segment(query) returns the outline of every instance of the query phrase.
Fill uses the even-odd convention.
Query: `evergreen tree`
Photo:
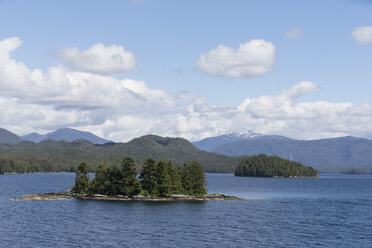
[[[142,185],[142,189],[146,191],[151,195],[159,195],[158,180],[158,175],[159,173],[157,165],[155,160],[151,158],[147,158],[144,166],[140,174],[140,179],[142,179],[141,183]]]
[[[87,193],[89,184],[90,182],[89,177],[89,173],[87,165],[85,162],[81,162],[77,169],[76,174],[75,180],[75,184],[72,189],[73,192],[81,194]]]
[[[192,161],[194,162],[189,162],[185,163],[183,172],[182,181],[183,186],[185,191],[189,194],[192,195],[203,195],[207,194],[207,191],[205,187],[206,183],[205,175],[202,166],[196,161]]]
[[[139,181],[137,180],[136,176],[137,174],[134,160],[132,158],[126,157],[122,160],[121,167],[121,179],[119,183],[120,184],[119,188],[120,194],[130,196],[139,194],[141,190],[141,186]]]
[[[113,169],[109,169],[107,170],[108,178],[108,182],[109,182],[106,193],[108,195],[116,195],[120,194],[120,187],[121,175],[121,171],[116,167],[111,168]]]
[[[159,193],[162,196],[167,196],[172,194],[172,177],[171,179],[172,169],[171,164],[167,163],[166,162],[161,160],[162,161],[159,161],[157,165],[158,171],[158,183],[157,181]]]
[[[108,168],[104,164],[100,164],[97,169],[95,175],[94,179],[91,181],[89,189],[89,193],[92,194],[107,194],[110,183],[108,180]]]
[[[171,173],[172,189],[172,193],[175,194],[183,194],[185,193],[183,188],[182,185],[182,168],[179,166],[173,166],[172,162],[170,160],[168,163],[170,168],[172,168]]]

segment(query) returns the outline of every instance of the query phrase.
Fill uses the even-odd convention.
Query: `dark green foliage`
[[[297,162],[292,161],[288,160],[275,156],[267,156],[263,154],[253,156],[249,157],[246,157],[236,169],[235,172],[235,176],[242,176],[265,177],[317,177],[319,172],[311,167],[307,167]]]
[[[164,161],[159,161],[157,165],[158,171],[158,190],[160,195],[165,196],[171,195],[173,193],[172,188],[172,180],[171,176],[172,176],[173,167],[171,167],[169,163],[167,163]]]
[[[110,183],[108,176],[109,175],[108,171],[109,169],[104,164],[100,164],[97,169],[95,175],[94,179],[90,182],[89,193],[90,194],[105,194],[109,191]]]
[[[142,185],[142,189],[152,195],[159,195],[158,178],[159,170],[157,164],[155,160],[151,158],[147,158],[149,159],[146,159],[144,167],[143,167],[139,178],[143,180],[141,181]]]
[[[134,160],[126,156],[122,161],[120,169],[114,167],[111,169],[102,164],[97,168],[95,178],[89,183],[88,169],[85,162],[80,164],[76,175],[76,183],[72,190],[77,193],[86,193],[92,195],[96,194],[111,195],[120,195],[131,196],[140,194],[160,196],[169,196],[173,194],[204,195],[207,193],[205,186],[205,177],[203,169],[198,162],[188,162],[182,167],[173,165],[171,161],[167,162],[161,160],[157,161],[151,158],[147,158],[140,175],[141,182],[137,180]]]
[[[183,167],[173,165],[171,161],[167,163],[161,160],[157,164],[154,159],[148,159],[143,168],[140,177],[142,184],[142,188],[151,195],[158,195],[167,196],[173,194],[203,195],[207,193],[205,186],[206,183],[203,169],[199,163],[195,161],[193,162],[186,162]]]
[[[135,163],[133,159],[128,157],[125,157],[122,162],[121,165],[121,178],[119,182],[119,194],[124,195],[129,195],[127,196],[135,195],[139,194],[141,190],[141,186],[139,181],[136,178],[137,173],[136,170]]]
[[[116,167],[112,167],[114,168],[108,170],[108,178],[109,184],[107,190],[106,195],[119,195],[120,193],[120,184],[122,177],[121,171]]]
[[[201,166],[197,161],[192,161],[194,162],[186,162],[182,171],[182,184],[185,191],[190,195],[204,195],[207,193],[205,187],[206,181],[205,179],[205,175]]]
[[[72,189],[72,191],[76,193],[83,194],[88,192],[90,182],[89,177],[89,173],[87,165],[85,162],[82,162],[78,167],[76,174],[75,183],[75,184]]]
[[[184,194],[185,192],[185,191],[182,186],[182,167],[178,166],[179,165],[173,166],[173,165],[171,161],[169,161],[168,164],[172,169],[170,173],[171,173],[171,177],[172,191],[173,193]]]

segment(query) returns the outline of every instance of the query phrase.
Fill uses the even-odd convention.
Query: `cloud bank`
[[[126,141],[138,136],[151,133],[166,136],[178,136],[193,140],[216,135],[248,129],[265,134],[278,134],[300,139],[310,139],[351,135],[372,138],[372,105],[368,103],[357,105],[346,102],[337,103],[324,101],[308,102],[301,101],[301,96],[319,90],[318,84],[306,81],[300,82],[276,95],[269,95],[252,98],[248,97],[236,106],[232,105],[216,106],[208,104],[207,99],[192,92],[174,95],[162,90],[148,88],[145,82],[128,79],[121,80],[99,73],[85,72],[65,66],[50,67],[47,71],[29,69],[24,63],[15,60],[9,55],[23,43],[19,38],[15,37],[0,41],[0,109],[1,113],[0,126],[21,135],[34,131],[44,133],[64,126],[89,131],[108,139],[116,141]]]
[[[357,28],[353,31],[352,32],[352,36],[359,44],[364,45],[368,45],[372,44],[372,26],[363,26]]]
[[[215,49],[201,55],[197,62],[198,69],[211,76],[219,76],[237,78],[250,78],[264,75],[272,70],[274,65],[275,46],[271,43],[261,39],[252,40],[239,46],[238,50],[222,45],[220,45]]]

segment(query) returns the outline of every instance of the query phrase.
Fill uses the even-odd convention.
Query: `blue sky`
[[[361,43],[360,36],[353,36],[352,32],[361,26],[368,37],[372,21],[372,1],[331,0],[315,1],[177,1],[147,0],[139,1],[38,1],[2,0],[0,4],[0,40],[16,37],[22,42],[13,50],[3,62],[15,65],[22,63],[30,73],[38,68],[47,80],[33,79],[29,81],[9,76],[14,70],[0,72],[0,96],[3,100],[1,111],[9,112],[1,120],[1,126],[19,134],[35,131],[42,133],[66,126],[82,130],[87,130],[116,141],[125,141],[136,136],[148,133],[173,136],[180,136],[194,140],[204,137],[250,129],[261,133],[286,135],[293,138],[310,139],[351,135],[372,138],[371,110],[372,74],[372,42]],[[109,68],[106,72],[97,71],[95,65],[88,68],[81,63],[90,63],[77,56],[100,42],[104,48],[114,45],[121,47],[136,59],[131,66],[116,70]],[[241,44],[246,44],[253,40],[260,40],[259,44],[271,46],[261,54],[250,57],[250,53],[235,54]],[[71,75],[86,84],[78,95],[75,81],[58,79],[46,75],[51,68],[59,68],[58,75]],[[145,84],[144,88],[134,90],[121,81],[126,79]],[[256,63],[263,68],[263,72],[254,72],[243,63]],[[106,92],[107,88],[117,89],[118,84],[124,85],[120,92]],[[286,94],[299,84],[301,93]],[[100,85],[102,74],[110,78],[104,86]],[[235,62],[242,67],[239,73],[233,74]],[[221,44],[230,55],[216,48]],[[51,88],[62,89],[48,96]],[[164,97],[172,98],[172,102],[162,103]],[[90,96],[101,97],[97,104]],[[218,69],[211,69],[215,64],[219,65]],[[206,63],[200,63],[202,56]],[[111,64],[115,69],[121,66]],[[230,59],[233,64],[225,64]],[[89,77],[80,73],[90,73]],[[25,109],[33,109],[29,114]],[[85,103],[83,97],[89,97]]]

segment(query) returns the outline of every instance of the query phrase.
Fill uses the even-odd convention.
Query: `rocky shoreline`
[[[142,195],[128,196],[118,195],[114,196],[110,196],[97,194],[95,195],[77,194],[70,191],[56,193],[55,192],[38,194],[33,194],[25,195],[24,198],[18,199],[14,199],[14,201],[37,200],[49,200],[70,199],[95,200],[123,201],[197,201],[220,200],[244,200],[244,198],[235,197],[222,194],[210,194],[202,196],[180,195],[172,195],[167,197],[161,196],[146,196]]]

